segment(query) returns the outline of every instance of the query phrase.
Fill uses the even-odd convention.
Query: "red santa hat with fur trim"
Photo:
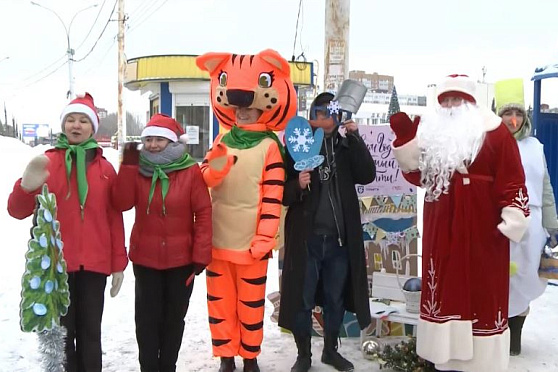
[[[67,105],[64,109],[61,114],[61,118],[62,128],[64,130],[63,126],[66,118],[69,114],[76,113],[84,114],[89,118],[92,123],[94,132],[97,132],[99,125],[99,118],[94,103],[94,99],[90,94],[86,92],[85,94],[79,95]]]
[[[460,74],[453,74],[446,77],[438,86],[437,93],[438,91],[438,102],[440,103],[447,97],[453,96],[454,97],[459,97],[466,101],[473,103],[476,103],[476,99],[474,98],[476,87],[476,83],[466,75]]]
[[[180,138],[182,143],[185,138],[185,132],[180,123],[179,124],[176,120],[169,116],[164,114],[155,114],[149,121],[146,125],[141,134],[142,140],[144,137],[153,136],[163,137],[168,139],[173,142],[177,142]]]

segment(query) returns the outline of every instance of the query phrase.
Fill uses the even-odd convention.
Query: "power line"
[[[69,62],[67,61],[65,61],[55,69],[46,75],[24,86],[23,88],[26,88],[39,82],[45,79],[53,74],[63,67],[65,65]]]
[[[18,96],[19,92],[24,89],[36,84],[52,75],[63,67],[69,62],[66,59],[63,63],[45,75],[29,83],[24,85],[20,85],[15,89],[12,92],[12,94],[5,98],[12,98]],[[28,79],[25,80],[29,80],[29,77]]]
[[[130,13],[130,17],[131,17],[137,14],[144,5],[148,5],[152,3],[152,1],[150,0],[144,0],[141,4]]]
[[[116,0],[114,4],[113,8],[109,17],[103,29],[98,37],[92,47],[86,55],[78,60],[75,60],[75,62],[79,62],[83,60],[88,57],[95,48],[98,42],[103,35],[109,23],[110,23],[116,7],[118,0]]]
[[[293,61],[295,60],[295,52],[296,44],[298,33],[298,28],[302,5],[302,0],[300,0],[299,3],[297,18],[295,30],[295,34],[293,44],[292,62]]]
[[[101,66],[108,54],[112,49],[116,42],[117,38],[116,35],[114,38],[113,36],[113,40],[101,58],[98,62],[92,64],[92,65],[89,69],[84,72],[84,75],[86,75],[90,72],[95,68]]]
[[[161,8],[168,0],[163,0],[163,2],[154,10],[145,18],[140,22],[129,30],[128,33],[128,34],[139,27],[140,26]]]
[[[138,23],[142,22],[149,17],[152,12],[152,11],[158,4],[156,3],[160,0],[155,0],[151,2],[140,12],[136,12],[140,14],[136,14],[136,18],[138,21]]]
[[[66,58],[66,54],[63,55],[51,63],[40,70],[34,73],[23,79],[21,80],[26,81],[31,80],[31,79],[45,71],[50,68],[56,64],[61,60],[64,58]]]
[[[76,49],[76,50],[80,48],[85,42],[91,33],[98,20],[101,13],[105,4],[106,0],[103,0],[103,3],[102,3],[98,13],[93,23],[85,37]]]

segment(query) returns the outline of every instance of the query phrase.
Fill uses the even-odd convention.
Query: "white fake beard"
[[[451,178],[457,169],[469,166],[474,160],[483,142],[485,132],[483,119],[480,110],[476,105],[464,102],[461,106],[449,108],[438,108],[436,111],[423,116],[417,130],[418,144],[422,151],[419,163],[419,169],[421,173],[421,184],[426,190],[425,201],[430,202],[437,200],[442,193],[448,193]]]

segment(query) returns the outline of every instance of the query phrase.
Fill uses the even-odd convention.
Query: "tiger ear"
[[[196,58],[196,64],[200,69],[204,71],[208,71],[210,75],[213,75],[213,72],[221,65],[229,59],[233,55],[230,53],[226,53],[210,52],[205,54],[201,55]]]
[[[271,49],[267,49],[259,53],[259,55],[262,59],[271,64],[288,76],[290,75],[290,67],[288,63],[279,53]]]

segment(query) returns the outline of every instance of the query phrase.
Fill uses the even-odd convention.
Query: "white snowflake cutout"
[[[314,138],[310,129],[311,128],[304,128],[301,132],[300,128],[295,128],[293,131],[294,135],[291,135],[288,139],[289,143],[294,144],[292,148],[294,152],[302,152],[307,153],[310,151],[310,147],[314,142]]]

